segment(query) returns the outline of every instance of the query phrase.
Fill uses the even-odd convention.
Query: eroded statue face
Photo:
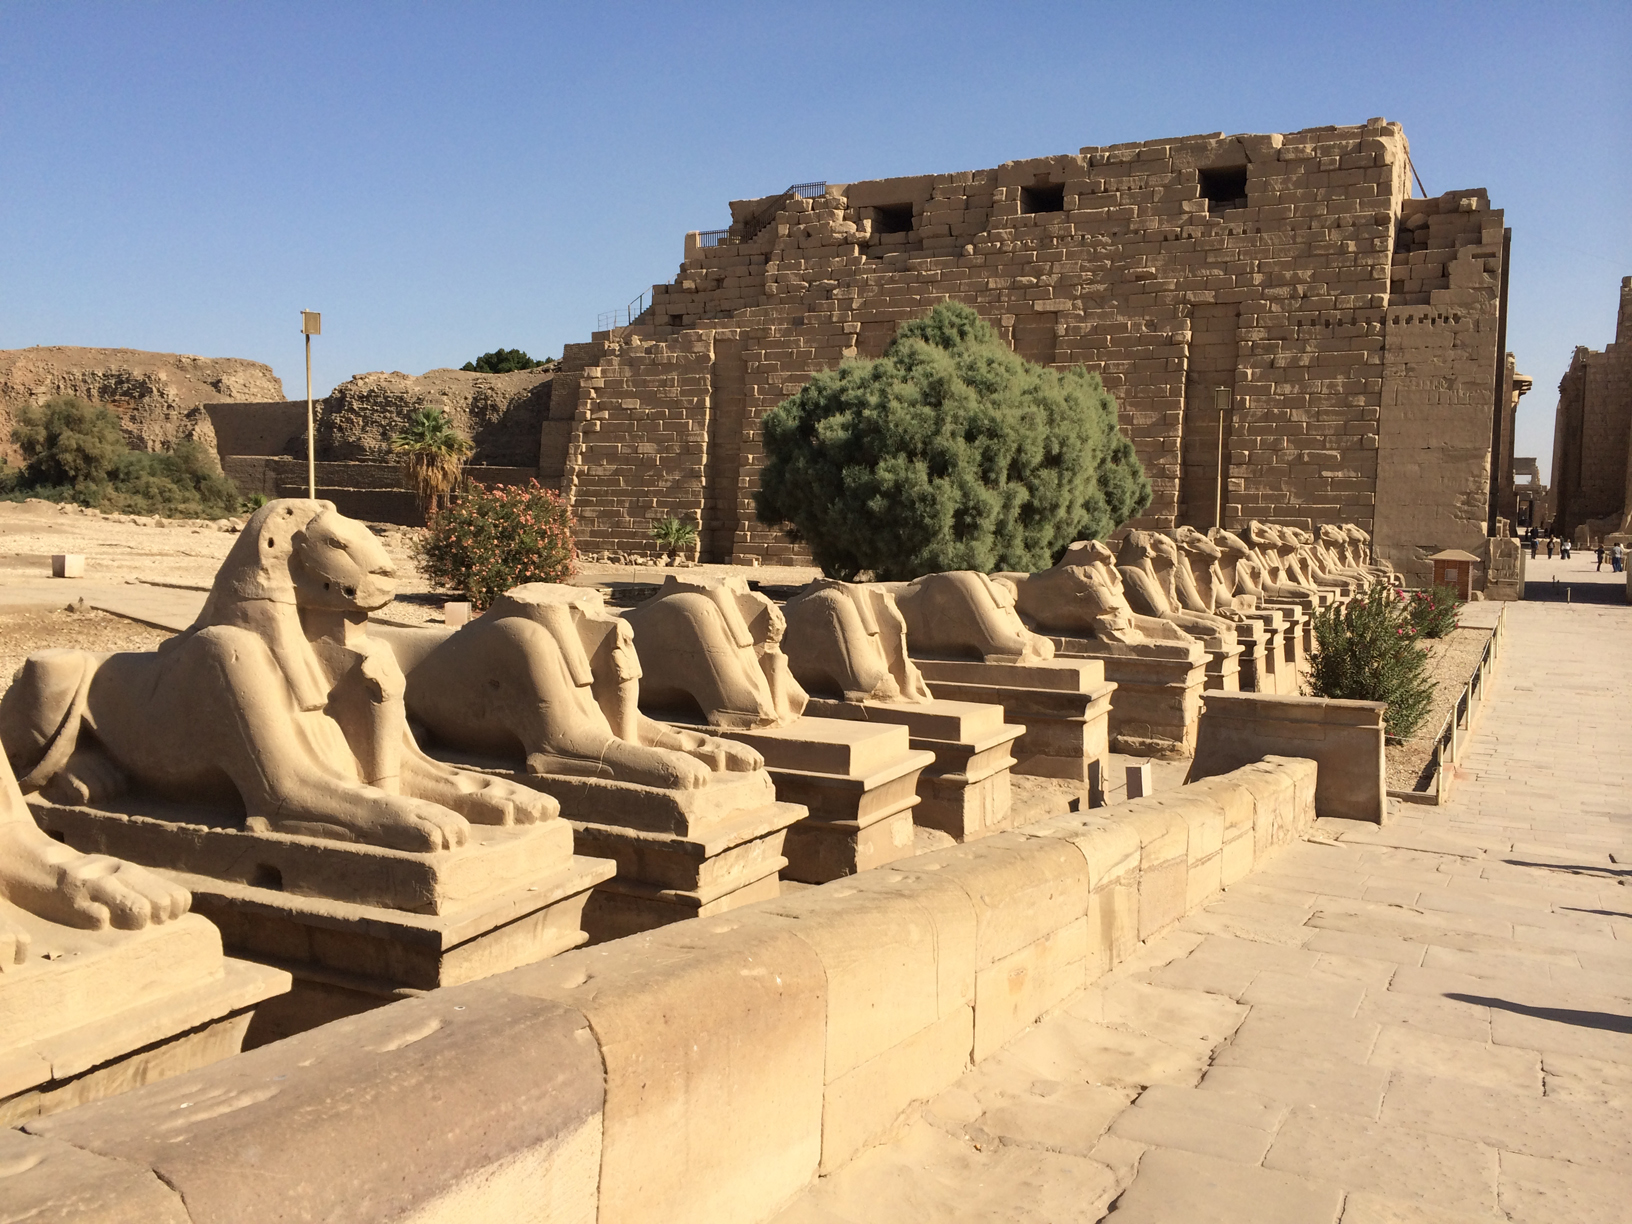
[[[333,611],[373,611],[391,602],[395,591],[395,572],[389,555],[366,527],[331,510],[323,510],[296,533],[292,543],[290,570],[300,606]]]

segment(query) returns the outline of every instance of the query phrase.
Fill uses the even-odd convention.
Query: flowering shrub
[[[576,555],[571,514],[563,497],[531,480],[527,486],[472,486],[449,506],[433,514],[416,549],[420,568],[434,584],[463,593],[478,611],[506,591],[527,582],[556,582],[574,574]]]
[[[1438,585],[1425,590],[1412,591],[1406,596],[1412,624],[1421,637],[1433,639],[1442,638],[1457,627],[1457,610],[1460,605],[1457,588],[1449,585]]]
[[[1334,606],[1318,613],[1314,621],[1315,649],[1311,662],[1309,694],[1320,697],[1380,701],[1388,703],[1384,721],[1387,735],[1400,741],[1410,736],[1427,715],[1436,685],[1426,675],[1427,659],[1407,601],[1386,584],[1377,584],[1345,606]]]

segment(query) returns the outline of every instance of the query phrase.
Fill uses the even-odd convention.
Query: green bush
[[[1456,587],[1449,585],[1436,585],[1428,589],[1410,592],[1408,606],[1412,623],[1420,636],[1431,639],[1443,638],[1457,627],[1457,612],[1461,604]]]
[[[1386,584],[1378,583],[1345,606],[1337,605],[1317,613],[1314,623],[1315,648],[1311,663],[1309,687],[1312,696],[1387,702],[1385,729],[1389,736],[1402,740],[1413,734],[1427,714],[1437,685],[1426,676],[1427,655],[1420,643],[1406,599]]]
[[[554,358],[534,360],[524,350],[499,348],[489,353],[485,353],[473,362],[467,362],[461,367],[462,371],[501,374],[543,367],[554,364]]]
[[[418,562],[428,579],[438,586],[463,593],[479,611],[507,590],[528,582],[559,582],[576,572],[572,516],[562,496],[531,481],[528,486],[474,486],[432,517],[416,549]]]
[[[22,483],[34,487],[68,486],[77,490],[108,484],[128,450],[116,414],[106,407],[69,396],[58,396],[37,405],[24,406],[16,412],[11,440],[22,450],[25,460]]]
[[[684,550],[696,543],[698,534],[696,526],[691,523],[672,516],[659,519],[653,523],[651,533],[653,538],[665,552],[669,559],[674,560]]]
[[[941,570],[1046,569],[1074,539],[1103,536],[1148,506],[1152,491],[1131,445],[1117,429],[1115,403],[1096,375],[1077,369],[1062,373],[1023,361],[967,306],[943,302],[925,318],[903,324],[882,359],[851,361],[819,374],[764,418],[765,463],[755,500],[758,519],[807,544],[817,564],[830,576],[848,580],[867,570],[880,579],[902,580]]]
[[[193,439],[181,440],[171,452],[153,453],[130,450],[124,442],[117,417],[108,407],[65,396],[19,410],[11,436],[26,458],[21,472],[0,471],[0,497],[72,502],[110,512],[192,518],[219,518],[238,513],[244,504],[236,486],[222,474],[210,453]]]

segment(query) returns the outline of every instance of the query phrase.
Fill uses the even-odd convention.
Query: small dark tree
[[[500,348],[482,355],[473,362],[467,362],[460,369],[464,371],[498,374],[529,370],[554,364],[554,358],[534,360],[524,350]]]
[[[1402,740],[1411,736],[1429,712],[1436,685],[1426,675],[1427,659],[1406,601],[1388,584],[1378,583],[1345,605],[1319,611],[1314,622],[1315,645],[1308,684],[1312,696],[1386,702],[1385,727],[1388,736]]]
[[[1096,375],[1075,369],[1063,373],[1029,363],[1013,353],[971,308],[943,302],[925,318],[902,325],[882,359],[847,362],[816,377],[764,418],[765,463],[756,497],[756,516],[767,525],[786,524],[791,536],[806,543],[825,574],[846,580],[868,570],[880,579],[901,580],[940,570],[1046,569],[1074,539],[1103,536],[1148,506],[1152,491],[1132,447],[1117,428],[1116,405]]]

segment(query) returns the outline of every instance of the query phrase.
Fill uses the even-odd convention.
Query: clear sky
[[[678,266],[685,231],[726,225],[726,200],[769,194],[795,182],[952,171],[1103,144],[1201,132],[1271,132],[1385,116],[1403,123],[1428,193],[1485,185],[1513,231],[1509,346],[1537,386],[1521,410],[1517,452],[1548,459],[1557,383],[1574,347],[1611,341],[1620,278],[1632,272],[1632,3],[1179,4],[541,4],[423,3],[0,3],[0,349],[42,344],[118,346],[270,362],[293,397],[304,391],[297,310],[322,310],[325,330],[313,349],[318,394],[357,372],[457,365],[499,345],[549,356]]]

